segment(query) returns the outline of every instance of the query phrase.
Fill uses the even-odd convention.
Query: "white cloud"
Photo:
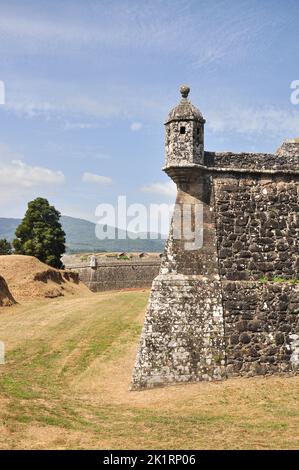
[[[95,150],[91,150],[87,147],[86,149],[76,149],[72,150],[69,152],[70,156],[70,158],[80,160],[88,160],[92,159],[99,160],[108,160],[111,158],[109,154],[98,152]]]
[[[176,185],[171,181],[167,181],[169,182],[162,183],[156,182],[158,183],[152,183],[144,186],[140,188],[141,191],[146,192],[165,195],[168,196],[172,197],[176,195]]]
[[[23,90],[21,94],[17,91],[21,88],[21,84],[17,82],[11,82],[10,95],[6,97],[6,104],[1,106],[1,110],[10,112],[20,117],[32,118],[41,117],[47,120],[57,120],[65,130],[99,128],[109,120],[117,119],[124,119],[129,122],[131,131],[138,132],[143,126],[141,119],[153,119],[161,122],[161,118],[170,107],[167,92],[164,96],[159,89],[154,98],[149,98],[140,93],[136,101],[136,91],[126,90],[121,86],[113,86],[105,89],[101,96],[97,96],[97,92],[92,93],[91,96],[80,94],[75,86],[67,82],[48,82],[30,81],[23,84]],[[269,136],[278,135],[284,137],[297,135],[299,127],[299,112],[298,107],[280,108],[276,106],[251,106],[223,98],[217,101],[212,96],[210,102],[205,103],[206,128],[215,133],[236,132],[244,135],[248,134],[253,135],[268,134]],[[48,100],[44,98],[50,89],[52,93]],[[195,97],[192,101],[200,105],[200,100]],[[138,116],[141,120],[132,121],[132,116]]]
[[[18,97],[16,99],[7,101],[4,109],[15,114],[19,117],[23,117],[24,116],[29,118],[33,118],[41,116],[46,116],[44,117],[49,118],[53,113],[57,113],[59,111],[59,107],[51,103],[37,99],[38,100],[31,100],[27,98],[23,99]]]
[[[63,80],[34,78],[20,79],[12,76],[9,81],[9,92],[6,97],[5,105],[1,106],[1,112],[7,112],[21,118],[33,119],[41,117],[48,121],[57,121],[64,130],[79,129],[106,128],[110,121],[117,118],[126,120],[129,126],[136,123],[139,128],[144,117],[161,121],[169,106],[169,100],[161,88],[152,95],[149,90],[144,90],[142,84],[138,90],[132,88],[124,83],[116,83],[111,80],[108,84],[104,84],[100,90],[93,84],[86,89],[82,89],[82,85],[70,80]]]
[[[80,113],[98,118],[116,117],[123,114],[122,106],[115,102],[114,103],[108,98],[104,99],[100,97],[96,98],[85,95],[75,95],[67,98],[65,102],[65,111],[70,112],[76,113]]]
[[[90,53],[104,54],[102,61],[106,58],[107,51],[128,47],[129,51],[147,48],[160,54],[167,53],[167,57],[177,57],[182,51],[189,66],[207,68],[223,62],[227,66],[247,60],[251,52],[255,54],[270,47],[272,35],[277,35],[285,25],[287,14],[278,18],[264,6],[257,8],[250,5],[233,5],[227,0],[222,0],[222,8],[216,3],[211,6],[209,2],[203,3],[197,13],[189,0],[148,2],[141,10],[138,2],[112,2],[104,7],[93,5],[92,16],[80,7],[72,9],[72,14],[56,16],[59,11],[54,9],[53,14],[47,15],[24,9],[19,11],[9,6],[1,10],[0,28],[2,32],[0,50],[9,57],[26,51],[31,54],[38,52],[45,56],[49,53],[61,54],[82,51],[82,46],[91,48]],[[86,122],[94,119],[98,121],[116,118],[127,119],[132,131],[141,130],[142,122],[131,120],[160,119],[172,104],[173,94],[166,86],[143,83],[137,86],[113,79],[106,81],[101,79],[102,87],[86,91],[82,84],[78,87],[73,79],[60,83],[52,77],[40,84],[36,78],[27,83],[22,79],[19,83],[9,82],[9,95],[3,109],[21,116],[60,120],[66,129],[89,129],[99,125]],[[274,133],[279,126],[279,117],[268,112],[262,116],[261,109],[247,118],[250,110],[240,110],[240,123],[238,113],[231,105],[231,109],[219,114],[215,105],[215,112],[207,113],[207,125],[212,131],[219,132],[231,130],[242,133],[263,132],[269,130]],[[298,117],[287,115],[282,130],[288,132],[298,126]],[[269,124],[264,124],[264,116],[269,119]],[[213,28],[210,28],[210,18],[213,18]]]
[[[5,145],[0,144],[0,181],[1,185],[11,188],[30,188],[34,186],[53,184],[58,184],[64,182],[65,180],[64,174],[60,171],[56,171],[42,167],[29,165],[24,161],[22,156],[15,153]]]
[[[99,127],[99,124],[94,123],[76,122],[69,122],[67,121],[64,126],[64,129],[68,130],[83,129],[95,129]]]
[[[5,85],[3,81],[1,79],[0,82],[0,105],[3,105],[5,102]]]
[[[107,46],[121,48],[129,47],[140,48],[151,47],[176,50],[180,47],[185,50],[184,44],[178,40],[185,36],[181,33],[190,32],[192,24],[192,12],[185,11],[185,6],[183,0],[165,0],[155,6],[149,3],[140,9],[139,2],[111,2],[105,6],[94,3],[91,15],[81,8],[74,8],[72,13],[67,9],[67,15],[62,7],[57,15],[42,15],[20,8],[2,8],[0,22],[0,28],[2,32],[3,40],[13,46],[18,46],[25,50],[37,52],[41,50],[57,54],[69,50],[69,54],[80,46],[91,47],[97,45],[103,47]],[[190,39],[187,35],[186,42]]]
[[[82,176],[82,181],[88,183],[95,183],[104,185],[108,185],[112,183],[112,179],[109,177],[87,172],[84,172]]]
[[[99,127],[98,119],[104,118],[123,117],[127,117],[127,112],[128,104],[132,103],[131,94],[128,98],[122,89],[113,89],[113,95],[112,99],[110,86],[99,94],[97,90],[88,89],[86,93],[81,90],[82,84],[78,84],[71,80],[69,81],[28,77],[20,79],[11,76],[9,82],[9,92],[6,97],[5,105],[0,109],[21,117],[30,118],[43,117],[47,120],[58,119],[62,127],[67,130],[74,128],[83,129]],[[118,98],[122,95],[122,99]]]
[[[97,160],[101,160],[104,159],[104,160],[112,158],[108,154],[99,152],[95,152],[95,153],[91,155],[91,158],[93,158]]]
[[[297,136],[299,131],[299,111],[295,110],[282,109],[275,107],[245,107],[235,104],[230,104],[228,107],[208,112],[206,116],[207,122],[207,126],[211,131],[216,133],[231,132],[236,132],[240,134],[254,134],[258,135],[262,134],[270,136],[282,135],[283,137],[290,136]]]
[[[80,51],[82,47],[100,50],[109,48],[129,48],[130,52],[134,49],[146,49],[177,55],[184,54],[196,68],[226,61],[228,57],[233,60],[244,60],[247,56],[247,52],[258,49],[263,50],[272,45],[273,36],[280,33],[289,22],[288,11],[278,16],[276,9],[269,9],[266,4],[257,6],[255,2],[232,2],[228,0],[217,2],[200,2],[200,8],[196,8],[192,0],[167,0],[144,3],[141,9],[138,1],[131,1],[109,2],[104,5],[100,2],[93,2],[92,9],[74,6],[71,10],[67,7],[52,8],[51,14],[43,14],[35,8],[17,6],[1,6],[1,16],[0,20],[1,40],[0,49],[18,54],[24,52],[50,54],[69,54]],[[209,27],[213,21],[213,28]]]
[[[133,122],[130,127],[131,130],[134,131],[139,131],[142,127],[142,123],[140,122]]]

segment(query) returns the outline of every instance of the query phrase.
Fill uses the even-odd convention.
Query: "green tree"
[[[65,235],[60,222],[60,214],[45,198],[38,198],[28,203],[28,208],[22,221],[16,230],[16,237],[13,242],[13,246],[16,254],[21,254],[35,256],[41,261],[51,266],[58,268],[63,267],[61,260],[61,256],[65,251]]]
[[[12,252],[12,247],[11,243],[4,238],[5,239],[0,239],[0,255],[10,255]]]

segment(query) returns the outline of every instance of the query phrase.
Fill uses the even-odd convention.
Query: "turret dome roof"
[[[167,117],[166,122],[167,123],[178,120],[195,120],[205,122],[204,118],[198,108],[197,108],[187,99],[190,89],[187,85],[181,85],[180,90],[182,96],[181,100],[178,105],[171,109]]]

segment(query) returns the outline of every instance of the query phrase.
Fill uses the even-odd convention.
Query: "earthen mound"
[[[53,298],[66,295],[91,295],[89,290],[79,279],[78,273],[74,272],[55,269],[43,263],[36,258],[31,256],[17,255],[0,256],[0,272],[5,279],[12,295],[17,300],[27,298]]]
[[[16,303],[16,302],[13,297],[9,290],[9,289],[5,280],[1,275],[0,278],[0,307],[5,306],[9,306]]]

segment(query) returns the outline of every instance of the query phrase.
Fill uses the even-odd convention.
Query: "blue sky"
[[[174,191],[166,175],[161,172],[164,156],[164,133],[163,122],[169,110],[179,99],[178,87],[183,82],[191,87],[190,99],[206,117],[205,150],[261,151],[273,153],[284,139],[299,136],[299,107],[290,102],[290,83],[298,78],[299,34],[298,29],[299,9],[297,0],[216,0],[212,1],[190,0],[116,0],[67,0],[10,1],[0,0],[0,49],[1,57],[0,78],[6,86],[6,101],[0,108],[0,216],[18,217],[23,215],[28,200],[38,196],[46,197],[64,214],[94,220],[95,207],[101,203],[115,203],[118,195],[126,195],[129,203],[167,203],[173,200]]]

